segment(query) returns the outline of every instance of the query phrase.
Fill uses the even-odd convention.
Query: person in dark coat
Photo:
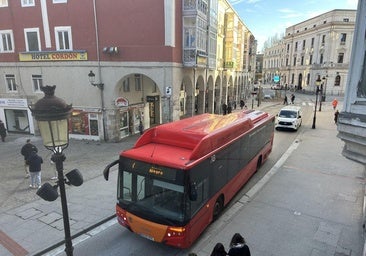
[[[240,108],[243,109],[245,104],[244,100],[240,100]]]
[[[27,160],[31,153],[33,151],[37,153],[38,153],[38,151],[37,147],[32,144],[30,139],[28,139],[27,138],[26,143],[21,149],[21,153],[24,157],[24,163],[25,173],[25,177],[28,178],[29,176],[29,165],[27,164]]]
[[[38,156],[37,153],[38,152],[32,151],[28,157],[27,160],[28,166],[29,164],[30,180],[30,188],[40,188],[41,186],[41,166],[43,162],[43,161],[42,157]]]
[[[221,243],[217,243],[213,249],[213,250],[210,255],[211,256],[226,256],[227,254],[227,252],[226,252],[223,244]]]
[[[232,104],[229,102],[227,106],[227,114],[228,114],[232,113]]]
[[[295,96],[293,93],[291,96],[291,104],[294,104]]]
[[[7,131],[4,124],[2,120],[0,120],[0,134],[2,142],[5,142],[5,138],[7,134]]]
[[[227,107],[226,103],[223,103],[222,107],[223,113],[223,115],[226,115],[227,113]]]
[[[334,121],[336,125],[338,122],[339,111],[337,109],[334,114]]]
[[[139,124],[139,129],[140,135],[142,135],[144,131],[144,129],[142,121],[140,119]]]
[[[228,253],[229,256],[250,256],[251,254],[249,248],[246,244],[245,240],[244,239],[239,233],[235,233],[232,238],[230,244],[230,249]]]

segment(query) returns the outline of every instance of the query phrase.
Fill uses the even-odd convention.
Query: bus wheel
[[[214,206],[213,215],[213,219],[214,221],[217,220],[217,219],[222,211],[223,207],[223,198],[221,195],[216,201]]]
[[[260,169],[260,168],[262,164],[262,157],[261,155],[258,159],[256,169],[255,173],[256,172]]]

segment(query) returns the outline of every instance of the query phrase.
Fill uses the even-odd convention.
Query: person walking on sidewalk
[[[29,156],[27,160],[28,166],[29,164],[30,180],[30,188],[40,188],[41,186],[41,166],[43,162],[43,161],[42,157],[38,156],[37,153],[38,152],[32,151]]]
[[[211,256],[226,256],[227,254],[227,252],[226,252],[223,244],[221,243],[217,243],[213,249],[213,250],[210,255]]]
[[[26,143],[21,149],[21,153],[24,157],[24,163],[25,173],[25,177],[28,178],[29,176],[29,166],[27,162],[27,160],[31,153],[31,152],[35,151],[34,152],[38,153],[38,151],[37,147],[32,144],[30,139],[28,139],[27,138]]]
[[[294,94],[291,94],[291,104],[294,104],[295,96]]]
[[[4,124],[2,120],[0,120],[0,134],[2,142],[5,142],[5,138],[7,134],[7,131]]]
[[[334,121],[336,125],[338,121],[339,112],[337,109],[334,114]]]
[[[250,256],[251,254],[249,248],[246,243],[244,238],[238,233],[235,233],[232,238],[230,244],[230,249],[228,253],[229,256]]]
[[[332,102],[333,109],[335,110],[336,109],[338,104],[338,100],[335,98]]]

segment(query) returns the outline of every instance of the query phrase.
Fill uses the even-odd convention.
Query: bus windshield
[[[177,184],[177,179],[172,180],[162,178],[161,176],[170,177],[176,177],[178,173],[176,169],[157,167],[153,167],[149,164],[136,161],[131,165],[125,165],[126,168],[121,169],[118,184],[119,184],[118,199],[119,203],[128,211],[140,217],[154,221],[161,224],[174,226],[177,225],[181,225],[185,222],[186,214],[186,200],[183,183],[183,178],[178,180],[182,182]],[[134,166],[131,168],[126,167],[126,166]],[[126,162],[130,162],[127,158]]]

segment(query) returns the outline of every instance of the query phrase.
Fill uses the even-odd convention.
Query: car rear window
[[[296,112],[295,111],[285,110],[281,110],[279,114],[279,117],[290,118],[296,118],[297,116]]]

